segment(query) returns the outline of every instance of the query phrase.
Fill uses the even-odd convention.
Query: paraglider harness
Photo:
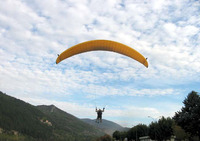
[[[104,110],[99,109],[98,111],[96,106],[97,117],[96,121],[97,123],[102,122],[102,111],[103,113],[105,108],[102,109]]]

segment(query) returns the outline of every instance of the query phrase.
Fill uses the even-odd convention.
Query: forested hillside
[[[53,123],[55,122],[55,132],[62,134],[64,136],[74,134],[76,134],[77,139],[78,138],[84,139],[89,139],[94,136],[99,136],[103,135],[103,132],[102,132],[98,129],[93,126],[89,125],[82,121],[78,118],[59,109],[53,105],[48,106],[44,105],[40,105],[42,106],[37,106],[37,108],[47,115],[52,119]],[[66,132],[61,132],[64,131]]]
[[[84,141],[91,141],[104,134],[98,130],[94,127],[81,121],[81,120],[59,109],[52,105],[50,106],[34,106],[27,103],[23,101],[9,96],[1,92],[0,93],[0,140],[15,141],[26,141],[24,140],[31,141],[77,141],[75,140]]]
[[[1,128],[6,131],[10,131],[13,130],[25,135],[38,139],[50,139],[52,136],[53,131],[53,127],[43,123],[39,120],[46,119],[48,119],[51,123],[51,119],[46,116],[45,114],[40,111],[35,107],[18,99],[8,96],[0,92],[0,128]]]

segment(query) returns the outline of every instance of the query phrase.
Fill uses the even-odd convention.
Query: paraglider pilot
[[[103,113],[105,108],[102,109],[104,110],[98,109],[98,111],[96,106],[97,117],[96,122],[99,122],[97,123],[102,122],[102,111]]]

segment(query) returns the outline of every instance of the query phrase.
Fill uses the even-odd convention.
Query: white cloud
[[[107,86],[89,85],[85,86],[80,89],[85,92],[85,93],[89,95],[87,96],[93,98],[95,94],[96,97],[107,96],[111,95],[115,96],[119,95],[120,96],[149,96],[172,95],[177,95],[181,93],[182,92],[181,90],[167,89],[134,89],[129,87],[123,86],[119,87]]]
[[[124,95],[131,96],[169,96],[182,93],[181,89],[194,89],[199,84],[200,78],[199,74],[200,70],[200,65],[199,56],[200,52],[199,45],[200,36],[199,27],[200,17],[198,13],[200,4],[198,1],[190,3],[186,0],[180,1],[174,1],[170,0],[164,1],[132,1],[108,0],[100,1],[78,0],[60,1],[56,0],[50,1],[42,1],[38,0],[29,2],[18,0],[14,1],[9,0],[0,2],[0,60],[0,89],[5,92],[14,96],[23,96],[27,98],[44,98],[47,96],[55,97],[70,96],[74,97],[78,92],[86,94],[86,98],[91,98],[94,93],[100,96],[116,95],[120,96]],[[91,52],[74,56],[57,65],[55,63],[57,55],[66,49],[78,43],[93,39],[108,39],[120,42],[130,46],[142,53],[149,60],[149,68],[147,69],[137,62],[125,56],[109,52]]]

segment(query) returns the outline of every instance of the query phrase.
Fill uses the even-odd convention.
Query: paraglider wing
[[[113,41],[107,40],[91,40],[93,41],[89,41],[81,43],[71,47],[63,52],[57,57],[56,64],[57,64],[65,59],[75,55],[78,54],[91,51],[99,51],[97,50],[106,51],[110,51],[125,55],[135,60],[136,60],[145,66],[148,67],[148,63],[146,58],[141,54],[132,48],[121,43]]]

